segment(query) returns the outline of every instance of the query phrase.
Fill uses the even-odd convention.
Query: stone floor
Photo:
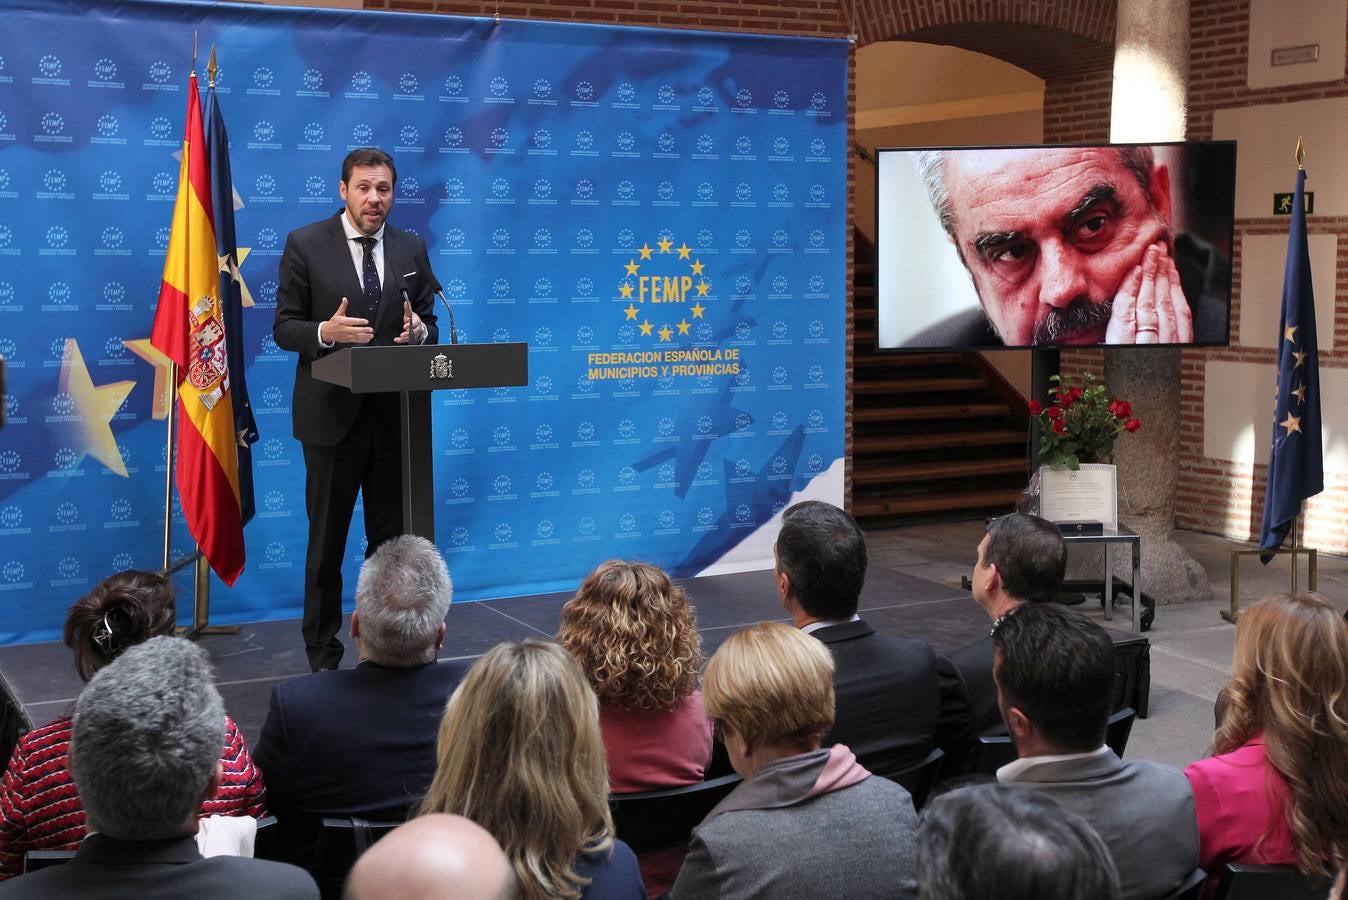
[[[1194,532],[1176,532],[1176,540],[1207,570],[1212,590],[1211,601],[1159,607],[1151,632],[1151,693],[1149,718],[1136,721],[1128,747],[1128,755],[1182,766],[1206,754],[1213,729],[1212,705],[1229,674],[1235,629],[1218,614],[1230,604],[1231,550],[1250,549],[1250,545]],[[956,585],[970,572],[983,528],[982,520],[868,530],[871,566],[895,570],[945,584]],[[1278,557],[1265,568],[1256,557],[1240,557],[1239,569],[1241,601],[1247,604],[1264,595],[1285,592],[1290,588],[1290,557]],[[1348,608],[1348,558],[1319,554],[1317,591],[1341,609]],[[1117,609],[1112,627],[1127,630],[1129,610],[1126,606]],[[1088,602],[1077,608],[1096,618],[1103,619],[1098,603]],[[1303,558],[1298,588],[1305,590],[1305,562]]]

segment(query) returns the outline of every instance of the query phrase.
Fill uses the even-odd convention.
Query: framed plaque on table
[[[1039,471],[1040,517],[1055,523],[1099,522],[1107,529],[1116,529],[1118,525],[1117,500],[1117,469],[1112,464],[1082,464],[1078,470],[1072,470],[1064,466],[1041,466]]]

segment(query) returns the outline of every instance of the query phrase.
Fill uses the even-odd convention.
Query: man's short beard
[[[1033,328],[1032,341],[1035,346],[1056,344],[1073,335],[1091,330],[1108,323],[1112,313],[1113,299],[1109,298],[1099,302],[1093,301],[1085,297],[1079,297],[1063,308],[1054,308]]]

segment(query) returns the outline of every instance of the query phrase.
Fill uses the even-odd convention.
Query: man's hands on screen
[[[1192,314],[1173,260],[1164,244],[1158,242],[1148,247],[1141,262],[1124,279],[1115,298],[1105,337],[1106,344],[1174,344],[1193,343]]]
[[[333,316],[324,322],[321,329],[321,339],[331,343],[366,344],[372,341],[374,331],[367,319],[347,316],[348,299],[344,296]]]
[[[400,344],[407,343],[421,343],[425,335],[425,327],[420,318],[412,309],[409,302],[405,300],[403,314],[403,331],[393,341]]]

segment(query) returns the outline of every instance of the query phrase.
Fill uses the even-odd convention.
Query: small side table
[[[1113,594],[1114,589],[1112,569],[1111,548],[1117,544],[1131,547],[1132,573],[1132,631],[1140,632],[1140,617],[1142,605],[1142,592],[1140,547],[1140,536],[1124,526],[1114,529],[1107,528],[1100,534],[1064,534],[1063,539],[1068,545],[1081,544],[1102,544],[1104,553],[1104,616],[1107,621],[1112,621]]]

